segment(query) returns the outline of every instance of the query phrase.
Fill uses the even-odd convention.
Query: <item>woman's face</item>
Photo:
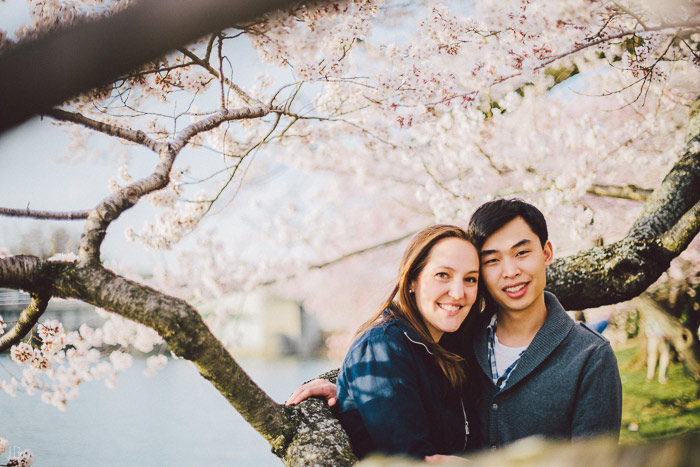
[[[433,339],[438,342],[444,333],[456,331],[463,322],[477,297],[479,273],[479,257],[476,249],[472,244],[465,240],[457,238],[446,238],[437,242],[433,247],[430,252],[425,266],[417,278],[410,285],[414,292],[418,309]]]

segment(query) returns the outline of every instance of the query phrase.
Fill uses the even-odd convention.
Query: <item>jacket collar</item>
[[[404,319],[398,316],[390,314],[390,312],[386,309],[382,315],[388,318],[384,320],[383,325],[385,329],[392,324],[397,326],[408,341],[413,344],[422,347],[429,355],[433,355],[426,344],[421,339],[411,325]]]
[[[518,365],[510,376],[506,385],[503,390],[504,391],[515,385],[544,361],[566,337],[574,326],[574,322],[566,313],[563,307],[552,293],[545,291],[545,305],[547,309],[547,315],[545,321],[526,350],[520,358]],[[473,344],[476,359],[481,369],[490,379],[491,371],[488,356],[488,329],[485,327],[476,334]]]

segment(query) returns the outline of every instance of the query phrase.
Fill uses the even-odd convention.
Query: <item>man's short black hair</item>
[[[499,199],[485,203],[478,208],[472,216],[469,225],[476,247],[480,250],[487,239],[494,233],[506,224],[516,218],[521,217],[539,238],[543,248],[548,239],[548,232],[546,222],[542,213],[534,206],[520,199],[515,198],[513,199]]]

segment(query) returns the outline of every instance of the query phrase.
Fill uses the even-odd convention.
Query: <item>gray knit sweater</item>
[[[605,433],[620,436],[622,393],[616,358],[608,341],[584,325],[575,324],[552,293],[545,292],[545,301],[548,313],[544,323],[523,355],[502,391],[498,391],[491,378],[488,356],[488,330],[479,331],[473,343],[478,366],[475,370],[479,395],[476,402],[482,439],[485,447],[495,448],[528,436],[539,435],[551,438],[570,439]]]

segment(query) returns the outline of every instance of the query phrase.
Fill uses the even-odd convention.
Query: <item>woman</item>
[[[374,451],[390,454],[405,454],[418,457],[461,452],[467,449],[469,429],[465,402],[460,398],[465,379],[464,360],[458,356],[445,350],[438,344],[443,334],[457,331],[463,324],[478,296],[479,257],[468,235],[462,228],[448,225],[436,225],[426,229],[416,235],[404,253],[400,266],[398,280],[389,297],[376,314],[361,327],[345,359],[337,380],[337,416],[350,437],[353,449],[360,458]],[[304,396],[295,394],[289,399],[292,404]]]

